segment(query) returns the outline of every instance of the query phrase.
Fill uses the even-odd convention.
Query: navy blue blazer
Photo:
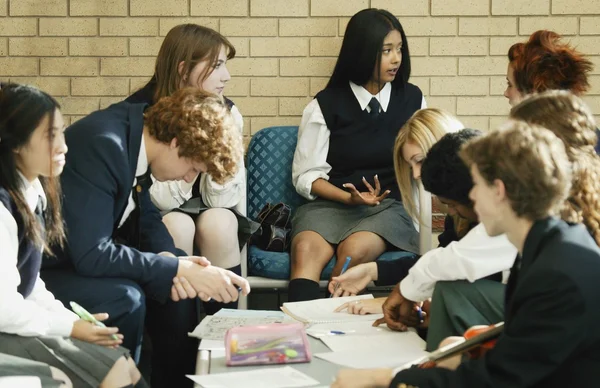
[[[160,213],[152,203],[147,189],[142,191],[140,201],[143,211],[140,217],[140,245],[149,252],[145,252],[113,242],[113,236],[126,207],[132,190],[143,131],[143,114],[146,104],[134,104],[122,102],[91,114],[71,125],[65,132],[66,142],[69,150],[66,156],[66,165],[61,177],[63,195],[63,210],[68,242],[65,250],[59,256],[70,261],[80,275],[95,277],[117,277],[130,279],[139,284],[150,298],[161,302],[167,300],[178,265],[178,259],[156,255],[164,250],[177,254],[172,238],[162,222]]]
[[[464,362],[455,372],[443,368],[425,369],[412,368],[398,373],[390,386],[396,388],[401,382],[421,388],[444,387],[509,387],[514,388],[537,387],[541,388],[588,387],[597,386],[600,379],[600,291],[598,284],[600,277],[600,250],[583,225],[570,225],[558,219],[549,218],[535,223],[525,241],[522,258],[514,263],[506,292],[505,328],[494,348],[486,353],[483,359]]]

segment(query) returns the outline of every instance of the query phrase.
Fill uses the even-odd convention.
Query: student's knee
[[[176,247],[184,250],[187,254],[191,255],[192,254],[195,229],[194,219],[187,214],[175,211],[173,211],[165,215],[162,220],[173,239]]]
[[[72,388],[73,386],[72,382],[66,374],[62,371],[61,370],[51,366],[49,366],[52,378],[57,381],[61,381],[63,382],[60,386],[60,388]]]
[[[338,246],[336,251],[336,255],[338,259],[343,259],[346,257],[352,257],[352,264],[355,265],[360,263],[365,262],[369,255],[370,249],[366,246],[364,242],[361,243],[358,239],[348,239],[341,242]]]
[[[228,209],[222,208],[215,208],[204,211],[197,219],[195,228],[197,239],[197,241],[203,244],[210,243],[221,243],[228,247],[232,246],[231,242],[233,238],[237,238],[238,224],[237,219],[234,213]],[[236,251],[238,248],[236,245],[235,247]]]
[[[443,300],[450,296],[464,293],[464,290],[469,287],[470,282],[459,280],[455,281],[438,281],[435,286],[433,294],[432,299],[438,301]]]
[[[106,309],[109,314],[111,319],[117,319],[120,326],[125,326],[121,330],[125,330],[126,326],[129,329],[143,325],[146,313],[146,299],[143,291],[138,284],[132,281],[123,279],[123,282],[115,285],[112,291],[112,296],[107,303],[111,304]],[[101,305],[96,308],[102,310],[103,306]]]
[[[107,375],[101,383],[99,387],[101,388],[116,387],[122,387],[133,384],[130,373],[130,367],[128,361],[125,357],[120,357],[115,363]]]
[[[305,234],[307,232],[304,232],[297,235],[292,241],[291,258],[292,266],[302,267],[305,266],[324,266],[331,258],[333,254],[331,247],[322,237],[315,233]]]
[[[129,368],[129,373],[133,384],[135,384],[142,378],[141,374],[132,358],[128,358],[127,361]]]
[[[127,284],[123,285],[123,290],[122,299],[123,303],[127,306],[129,312],[135,314],[145,313],[145,295],[142,289],[135,283],[131,284]]]
[[[360,232],[356,232],[349,236],[339,244],[336,252],[336,256],[342,259],[349,256],[352,258],[351,265],[353,266],[358,264],[375,260],[386,250],[386,241],[375,233],[362,231]]]

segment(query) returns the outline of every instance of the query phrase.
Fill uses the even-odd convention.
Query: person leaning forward
[[[213,266],[204,258],[187,256],[177,249],[148,193],[151,184],[150,173],[158,180],[193,180],[201,172],[208,172],[217,181],[224,182],[235,175],[243,148],[240,135],[226,106],[220,98],[197,89],[185,88],[151,106],[121,102],[91,114],[72,125],[65,133],[66,142],[70,150],[61,180],[64,196],[63,207],[68,242],[56,259],[49,258],[41,276],[47,285],[63,303],[75,301],[93,312],[104,311],[109,313],[108,325],[117,327],[124,336],[123,345],[139,356],[143,331],[146,325],[153,347],[151,382],[153,387],[192,386],[184,376],[193,372],[198,343],[187,336],[198,322],[194,297],[222,302],[237,300],[239,288],[246,295],[250,290],[248,282],[232,272]]]

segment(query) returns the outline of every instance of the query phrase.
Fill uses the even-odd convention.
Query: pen
[[[72,309],[80,318],[93,324],[100,327],[106,327],[103,323],[97,320],[97,319],[81,306],[75,302],[71,301],[70,304]],[[111,337],[112,339],[117,340],[119,339],[114,333]]]
[[[420,323],[423,323],[424,321],[423,312],[421,307],[419,306],[417,306],[417,312],[419,319]]]
[[[346,260],[341,271],[340,275],[343,275],[348,268],[351,258],[349,255],[347,258],[346,256]],[[330,298],[333,297],[333,296],[338,289],[340,285],[340,283],[337,283],[334,288],[334,290],[332,294],[331,293]]]

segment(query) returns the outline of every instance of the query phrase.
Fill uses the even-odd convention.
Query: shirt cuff
[[[296,190],[298,194],[309,200],[315,200],[318,196],[311,194],[313,182],[319,179],[323,179],[328,181],[329,175],[321,171],[308,171],[300,176],[296,185]]]
[[[409,275],[400,282],[399,287],[401,293],[404,298],[411,301],[415,302],[419,302],[427,299],[427,296],[425,297],[415,289],[411,282],[411,276],[409,272]]]
[[[73,329],[74,323],[80,318],[72,312],[70,315],[68,310],[65,310],[65,313],[54,313],[51,320],[48,335],[53,336],[54,335],[64,337],[70,337]]]

